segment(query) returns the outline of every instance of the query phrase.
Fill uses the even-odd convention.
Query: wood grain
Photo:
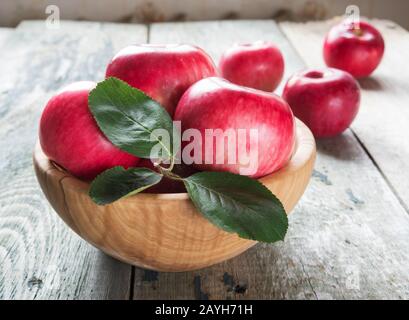
[[[0,83],[2,95],[0,102],[0,285],[0,298],[25,299],[127,299],[129,295],[129,283],[131,276],[131,267],[108,257],[88,244],[68,229],[51,208],[48,202],[42,194],[34,175],[32,164],[32,152],[37,136],[37,126],[42,109],[48,98],[62,86],[77,80],[97,80],[103,77],[105,65],[117,50],[130,43],[146,41],[146,27],[138,25],[107,24],[78,22],[62,22],[59,30],[46,30],[44,22],[25,22],[19,26],[3,45],[8,50],[2,50],[0,55],[1,66]]]
[[[409,33],[398,25],[389,21],[373,20],[374,25],[379,29],[384,38],[386,46],[384,58],[377,70],[368,78],[360,80],[362,91],[362,101],[360,110],[357,117],[352,126],[353,131],[371,155],[390,184],[397,193],[400,200],[408,212],[409,204],[409,180],[407,176],[409,169],[409,139],[405,139],[409,134],[409,65],[406,61],[409,54]],[[333,24],[338,23],[338,19],[321,22],[312,22],[304,24],[282,23],[281,27],[307,65],[311,67],[320,67],[325,66],[322,57],[322,44],[323,38]]]
[[[284,243],[269,245],[259,244],[238,257],[204,270],[186,273],[156,273],[136,268],[134,299],[189,299],[358,299],[379,299],[409,298],[409,247],[406,242],[409,237],[409,217],[371,160],[351,132],[347,132],[337,138],[318,142],[317,162],[311,183],[290,218],[289,232]],[[286,75],[305,67],[303,62],[272,21],[229,21],[222,22],[159,24],[151,26],[150,40],[154,42],[189,42],[199,44],[216,58],[231,42],[268,39],[277,43],[282,49],[286,59]],[[303,38],[300,43],[308,50],[308,42]],[[304,27],[299,33],[301,37],[307,32]]]
[[[199,213],[186,193],[164,194],[152,194],[144,193],[122,199],[106,206],[97,206],[88,195],[89,184],[56,167],[46,156],[38,143],[34,152],[33,160],[37,177],[43,191],[50,203],[63,220],[79,235],[113,257],[137,266],[162,271],[183,271],[203,268],[236,256],[256,244],[256,242],[238,237],[235,233],[228,233],[213,225]],[[259,180],[280,199],[287,213],[290,213],[304,192],[310,179],[315,159],[315,141],[309,129],[297,120],[297,149],[288,164],[280,170]]]
[[[7,52],[7,46],[5,45],[6,41],[12,34],[14,30],[15,29],[9,28],[0,28],[0,49],[2,49],[2,52]],[[7,77],[4,73],[0,73],[0,101],[1,101],[8,91],[7,86]],[[0,114],[2,111],[2,105],[0,102]],[[4,63],[0,64],[3,65]]]
[[[378,298],[382,299],[409,298],[409,245],[409,223],[407,213],[389,186],[398,191],[403,204],[405,188],[407,146],[401,130],[392,120],[405,122],[407,94],[407,74],[404,63],[408,34],[390,22],[383,22],[388,30],[383,30],[387,43],[385,61],[367,84],[371,99],[364,93],[362,112],[353,128],[378,166],[383,170],[381,174],[350,130],[338,138],[318,142],[318,158],[310,185],[291,216],[289,233],[284,243],[273,245],[257,245],[243,254],[226,262],[199,271],[179,273],[161,273],[135,268],[134,299],[174,298],[211,299],[272,299],[276,298],[309,299]],[[129,38],[142,39],[145,29],[138,26],[123,26],[74,23],[63,29],[67,37],[52,36],[38,23],[27,22],[6,42],[9,51],[1,51],[0,98],[0,261],[0,298],[128,298],[129,268],[98,252],[76,236],[60,221],[41,194],[31,166],[31,154],[36,138],[36,127],[41,108],[50,95],[61,86],[74,80],[102,78],[104,64],[113,51],[129,42]],[[261,39],[274,40],[283,50],[287,64],[286,76],[304,67],[304,62],[272,21],[232,21],[222,22],[155,24],[149,29],[152,42],[186,42],[200,44],[217,58],[230,43]],[[311,36],[315,27],[322,33],[322,26],[312,23],[295,28],[292,35],[283,27],[284,32],[293,40],[299,54],[312,53],[315,47]],[[393,114],[382,112],[380,104],[373,107],[380,113],[374,118],[362,119],[363,112],[370,118],[372,105],[379,101],[384,101],[384,109],[398,111]],[[356,129],[357,124],[363,121],[373,121],[373,125]],[[378,82],[389,87],[385,92],[377,92]],[[372,130],[372,135],[363,137],[364,130]],[[385,155],[374,152],[385,148]],[[395,144],[400,152],[392,153]],[[396,69],[396,74],[384,68]],[[317,53],[314,59],[321,59]]]
[[[5,28],[1,27],[0,30],[0,47],[1,47],[4,41],[11,35],[13,30],[15,29],[11,28]]]

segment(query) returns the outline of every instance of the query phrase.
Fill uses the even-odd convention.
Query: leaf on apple
[[[96,86],[90,93],[88,98],[90,110],[96,120],[99,127],[109,140],[116,146],[122,150],[142,158],[156,158],[166,160],[174,157],[172,147],[172,135],[173,125],[171,117],[161,105],[148,96],[142,91],[132,87],[123,81],[116,78],[107,78]],[[156,129],[168,131],[169,141],[164,142],[162,137],[154,134]],[[159,154],[151,154],[152,150],[156,150],[159,148],[153,148],[158,145],[162,147]]]
[[[105,171],[96,177],[91,184],[89,194],[94,202],[99,205],[105,205],[111,203],[124,197],[130,196],[140,192],[160,182],[163,176],[156,172],[146,168],[132,168],[127,170],[122,167],[114,167]]]
[[[112,143],[121,149],[142,158],[158,158],[162,160],[171,160],[170,170],[159,167],[159,173],[147,168],[135,168],[125,169],[121,167],[115,167],[107,170],[95,178],[91,184],[89,194],[93,201],[100,205],[108,204],[120,199],[140,192],[160,182],[164,174],[171,179],[183,181],[190,197],[197,208],[210,222],[226,231],[236,233],[243,238],[272,243],[284,239],[288,226],[288,219],[282,204],[265,186],[258,181],[245,176],[224,172],[200,172],[184,178],[172,172],[176,150],[171,137],[174,133],[172,120],[166,110],[140,90],[133,88],[121,80],[114,78],[109,78],[99,83],[89,95],[89,107],[101,130]],[[166,144],[163,140],[163,136],[156,135],[157,129],[167,131],[169,139]],[[160,152],[152,154],[152,149],[158,150],[157,145],[162,147]]]
[[[288,219],[282,204],[264,185],[257,181],[245,176],[224,172],[200,172],[183,179],[190,197],[197,208],[209,221],[226,231],[236,233],[243,238],[272,243],[284,239],[288,226]]]

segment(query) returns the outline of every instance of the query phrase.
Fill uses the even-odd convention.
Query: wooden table
[[[409,33],[395,24],[387,21],[373,21],[386,38],[386,53],[382,64],[372,77],[361,81],[363,94],[361,110],[351,129],[337,138],[319,141],[316,167],[309,187],[290,218],[290,228],[285,242],[272,245],[260,244],[236,258],[203,270],[184,273],[158,273],[129,266],[110,258],[88,244],[68,229],[52,210],[41,192],[34,176],[31,155],[37,135],[39,117],[46,102],[60,87],[76,80],[99,80],[103,78],[105,65],[116,51],[128,44],[139,42],[187,42],[202,46],[217,61],[222,51],[234,42],[243,42],[261,39],[274,41],[283,51],[286,61],[286,77],[305,66],[323,66],[321,51],[323,36],[334,21],[307,23],[277,23],[266,21],[225,21],[142,25],[78,22],[62,22],[60,30],[47,30],[43,21],[25,21],[15,29],[0,29],[0,220],[0,298],[35,299],[174,299],[290,299],[409,298],[409,62]]]

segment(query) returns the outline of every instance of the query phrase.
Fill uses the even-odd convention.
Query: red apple
[[[97,175],[103,171],[114,166],[122,166],[126,168],[137,164],[139,159],[132,155],[120,150],[109,141],[100,130],[89,109],[88,104],[88,94],[95,87],[96,83],[83,81],[75,83],[63,89],[49,100],[42,114],[39,131],[40,143],[43,151],[49,158],[76,176],[83,179],[92,179]]]
[[[237,44],[225,51],[221,58],[219,65],[222,77],[236,84],[253,88],[270,92],[274,91],[279,84],[283,76],[284,70],[284,59],[279,49],[273,44],[269,42],[258,41],[250,44]]]
[[[331,29],[325,38],[323,52],[325,61],[328,66],[346,71],[358,78],[367,77],[375,70],[381,61],[384,51],[384,41],[379,31],[367,22],[361,22],[358,24],[359,28],[354,28],[354,24],[347,22],[342,22]]]
[[[336,69],[329,68],[320,70],[307,70],[294,75],[288,81],[283,92],[283,97],[289,104],[295,116],[304,122],[310,129],[313,133],[315,137],[331,137],[339,134],[348,128],[354,119],[359,109],[360,99],[360,93],[359,84],[349,73]]]
[[[203,78],[213,76],[217,74],[214,64],[209,56],[201,49],[197,47],[189,45],[147,45],[135,45],[129,46],[121,50],[112,60],[107,67],[106,73],[106,77],[116,77],[141,90],[157,101],[172,115],[181,96],[192,84]]]
[[[195,167],[203,170],[226,171],[250,176],[256,178],[269,174],[283,167],[291,157],[295,140],[295,124],[293,115],[290,108],[286,102],[274,94],[233,84],[226,80],[215,77],[200,80],[188,89],[182,97],[175,112],[175,120],[180,120],[183,134],[183,140],[187,140],[186,134],[200,133],[189,140],[189,145],[196,142],[199,148],[191,148]],[[233,133],[236,139],[206,139],[213,136],[208,129],[218,131],[224,134]],[[185,158],[186,142],[181,156],[186,164],[190,164]],[[224,145],[219,142],[226,140]]]

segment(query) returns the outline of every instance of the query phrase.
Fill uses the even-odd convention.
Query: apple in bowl
[[[200,170],[225,171],[257,178],[267,175],[282,168],[289,160],[294,149],[295,139],[295,124],[293,115],[287,103],[277,95],[258,90],[240,86],[221,78],[211,77],[199,81],[189,88],[182,97],[176,109],[174,120],[181,121],[182,131],[188,140],[187,131],[192,137],[199,136],[198,141],[192,140],[192,144],[197,143],[188,149],[192,151],[192,164]],[[223,143],[226,138],[228,143]]]
[[[271,42],[263,41],[256,41],[258,42],[243,44],[237,44],[231,47],[224,52],[219,63],[219,67],[222,77],[236,84],[261,90],[271,92],[275,90],[281,81],[284,73],[284,59],[280,49]]]
[[[87,180],[93,179],[97,175],[105,170],[115,166],[122,166],[126,168],[136,166],[139,160],[138,158],[123,151],[112,144],[102,133],[89,110],[88,101],[89,92],[97,85],[93,82],[87,81],[82,81],[71,84],[62,89],[50,99],[42,113],[39,130],[39,139],[43,152],[47,155],[50,160],[54,161],[77,177]]]
[[[106,77],[116,77],[126,82],[130,85],[143,91],[158,102],[172,115],[181,96],[191,85],[203,78],[217,75],[217,70],[211,58],[201,49],[195,46],[180,44],[154,45],[150,44],[143,44],[139,45],[133,45],[126,47],[117,53],[107,67],[106,72]]]

